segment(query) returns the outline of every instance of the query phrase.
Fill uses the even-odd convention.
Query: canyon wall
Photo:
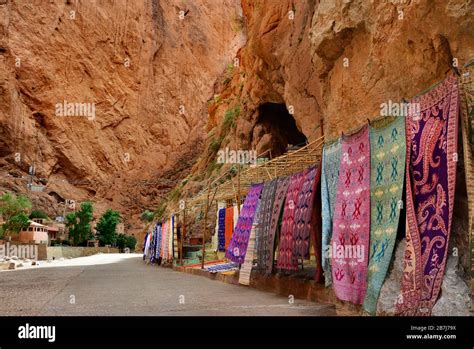
[[[200,152],[207,118],[206,102],[212,95],[214,82],[232,60],[244,39],[240,3],[236,0],[198,1],[172,0],[168,1],[148,0],[89,1],[73,0],[41,1],[1,0],[0,8],[0,189],[26,193],[28,167],[34,164],[36,168],[36,184],[47,184],[44,193],[28,192],[35,203],[52,214],[57,214],[56,204],[66,199],[96,201],[97,213],[108,207],[119,209],[125,218],[136,217],[145,209],[153,209],[188,170]],[[58,113],[58,104],[84,103],[95,108],[95,113],[68,115]]]

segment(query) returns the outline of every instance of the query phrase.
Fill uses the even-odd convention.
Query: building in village
[[[19,242],[24,243],[44,243],[49,244],[50,241],[48,231],[48,226],[34,221],[30,221],[30,223],[28,227],[20,231],[20,232],[17,238]],[[15,240],[17,239],[12,239]]]

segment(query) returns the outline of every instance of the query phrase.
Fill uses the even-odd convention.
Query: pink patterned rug
[[[333,286],[337,298],[357,304],[362,304],[366,293],[366,282],[370,229],[370,148],[368,128],[367,126],[351,136],[342,136],[341,160],[333,221],[333,233],[331,243],[331,259]]]

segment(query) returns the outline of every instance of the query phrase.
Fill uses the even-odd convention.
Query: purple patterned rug
[[[225,220],[226,208],[220,208],[218,212],[218,251],[223,252],[225,251]]]
[[[397,314],[412,316],[429,316],[438,298],[442,284],[447,256],[447,250],[451,228],[454,198],[457,158],[457,150],[459,94],[456,76],[451,75],[428,92],[412,100],[410,105],[419,105],[420,112],[410,112],[406,118],[407,155],[406,189],[407,223],[406,239],[407,245],[405,253],[404,272],[401,282],[401,293],[397,301]]]
[[[247,195],[236,226],[225,257],[236,263],[241,264],[244,262],[250,235],[252,225],[262,189],[263,189],[263,184],[253,184]]]

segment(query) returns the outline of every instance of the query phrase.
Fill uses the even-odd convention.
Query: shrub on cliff
[[[236,104],[233,108],[227,109],[225,113],[224,118],[222,125],[222,130],[223,134],[227,134],[228,131],[235,126],[235,122],[236,120],[239,116],[241,112],[241,108],[240,104]]]
[[[44,211],[40,210],[32,210],[32,211],[29,216],[30,219],[38,218],[43,219],[48,219],[48,215]]]
[[[151,222],[153,220],[154,214],[154,213],[148,210],[146,210],[141,214],[140,219],[144,222]]]

